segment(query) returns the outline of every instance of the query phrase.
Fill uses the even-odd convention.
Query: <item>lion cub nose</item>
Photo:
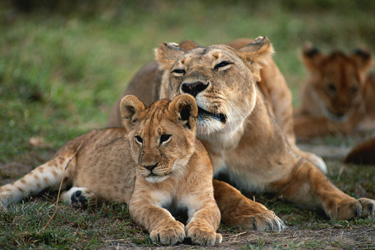
[[[143,167],[150,171],[153,171],[151,170],[155,169],[155,167],[159,164],[157,163],[153,165],[144,165]]]
[[[200,81],[196,81],[196,82],[187,83],[183,83],[181,88],[183,92],[191,95],[194,97],[196,97],[196,95],[204,90],[208,87],[208,84],[204,84],[204,83]]]

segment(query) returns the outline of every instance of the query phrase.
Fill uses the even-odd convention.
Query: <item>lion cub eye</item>
[[[163,134],[162,136],[161,134],[160,140],[160,144],[166,143],[170,140],[171,136],[172,135]]]
[[[327,89],[329,93],[333,95],[336,94],[336,89],[335,85],[332,84],[332,83],[328,83],[330,84],[327,84]]]
[[[142,145],[143,143],[143,139],[139,136],[135,136],[135,138],[136,142]]]
[[[223,70],[228,69],[231,64],[234,64],[228,61],[223,61],[219,63],[214,66],[214,70],[217,71],[220,69]]]
[[[175,76],[176,76],[178,77],[183,75],[187,72],[183,69],[174,69],[171,73]]]

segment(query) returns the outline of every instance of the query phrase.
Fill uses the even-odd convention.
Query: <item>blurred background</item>
[[[104,127],[110,108],[135,72],[145,64],[153,59],[153,49],[163,42],[178,42],[190,39],[204,45],[227,42],[240,37],[256,37],[264,34],[269,37],[276,51],[274,58],[285,77],[293,93],[295,106],[299,104],[298,91],[306,73],[299,59],[299,52],[304,43],[309,41],[325,52],[338,49],[348,52],[358,47],[367,47],[370,51],[375,52],[375,0],[305,0],[263,1],[219,0],[198,1],[168,0],[159,1],[155,0],[125,1],[115,0],[101,1],[97,0],[85,1],[63,0],[1,0],[0,5],[0,165],[15,160],[24,155],[35,152],[39,155],[56,149],[70,139],[92,129]],[[41,138],[40,143],[30,143],[31,138]]]

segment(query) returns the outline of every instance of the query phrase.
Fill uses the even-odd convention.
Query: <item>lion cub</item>
[[[323,54],[317,49],[308,44],[304,48],[302,55],[302,59],[309,73],[309,77],[302,86],[300,98],[302,102],[301,106],[295,113],[295,117],[294,130],[297,137],[302,138],[307,138],[332,134],[350,134],[356,131],[371,131],[375,129],[375,103],[374,99],[375,91],[375,74],[369,72],[373,64],[373,59],[370,52],[362,49],[355,50],[353,54],[347,55],[340,51],[336,51],[329,54]]]
[[[6,185],[0,188],[0,204],[5,212],[8,204],[18,201],[32,194],[36,194],[45,189],[57,189],[62,179],[64,186],[74,186],[62,194],[62,200],[79,207],[85,207],[89,201],[95,200],[120,201],[128,204],[131,217],[150,232],[150,236],[153,241],[172,245],[182,241],[189,236],[194,244],[211,245],[221,242],[222,236],[216,232],[220,222],[221,214],[214,199],[212,179],[213,171],[211,161],[205,148],[195,136],[198,109],[194,98],[188,95],[181,95],[170,101],[165,99],[157,101],[148,108],[136,96],[125,96],[122,100],[120,106],[125,128],[95,130],[70,141],[57,152],[53,159],[35,169],[15,183]],[[188,223],[186,227],[172,216],[166,207],[188,209]]]

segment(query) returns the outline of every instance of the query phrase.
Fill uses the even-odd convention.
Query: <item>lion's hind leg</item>
[[[31,195],[35,195],[46,189],[53,190],[58,190],[61,181],[64,175],[64,186],[70,184],[72,180],[71,181],[72,170],[74,166],[68,171],[64,173],[66,167],[68,163],[75,164],[75,161],[71,159],[72,157],[71,155],[67,156],[65,155],[57,154],[54,158],[47,162],[39,166],[23,177],[12,184],[8,184],[0,187],[0,207],[2,211],[5,211],[9,204],[16,203],[25,198]]]
[[[71,205],[76,208],[81,209],[86,209],[92,206],[96,206],[96,197],[94,193],[90,190],[88,188],[82,187],[73,187],[69,190],[64,192],[61,197],[64,202],[65,203]]]

